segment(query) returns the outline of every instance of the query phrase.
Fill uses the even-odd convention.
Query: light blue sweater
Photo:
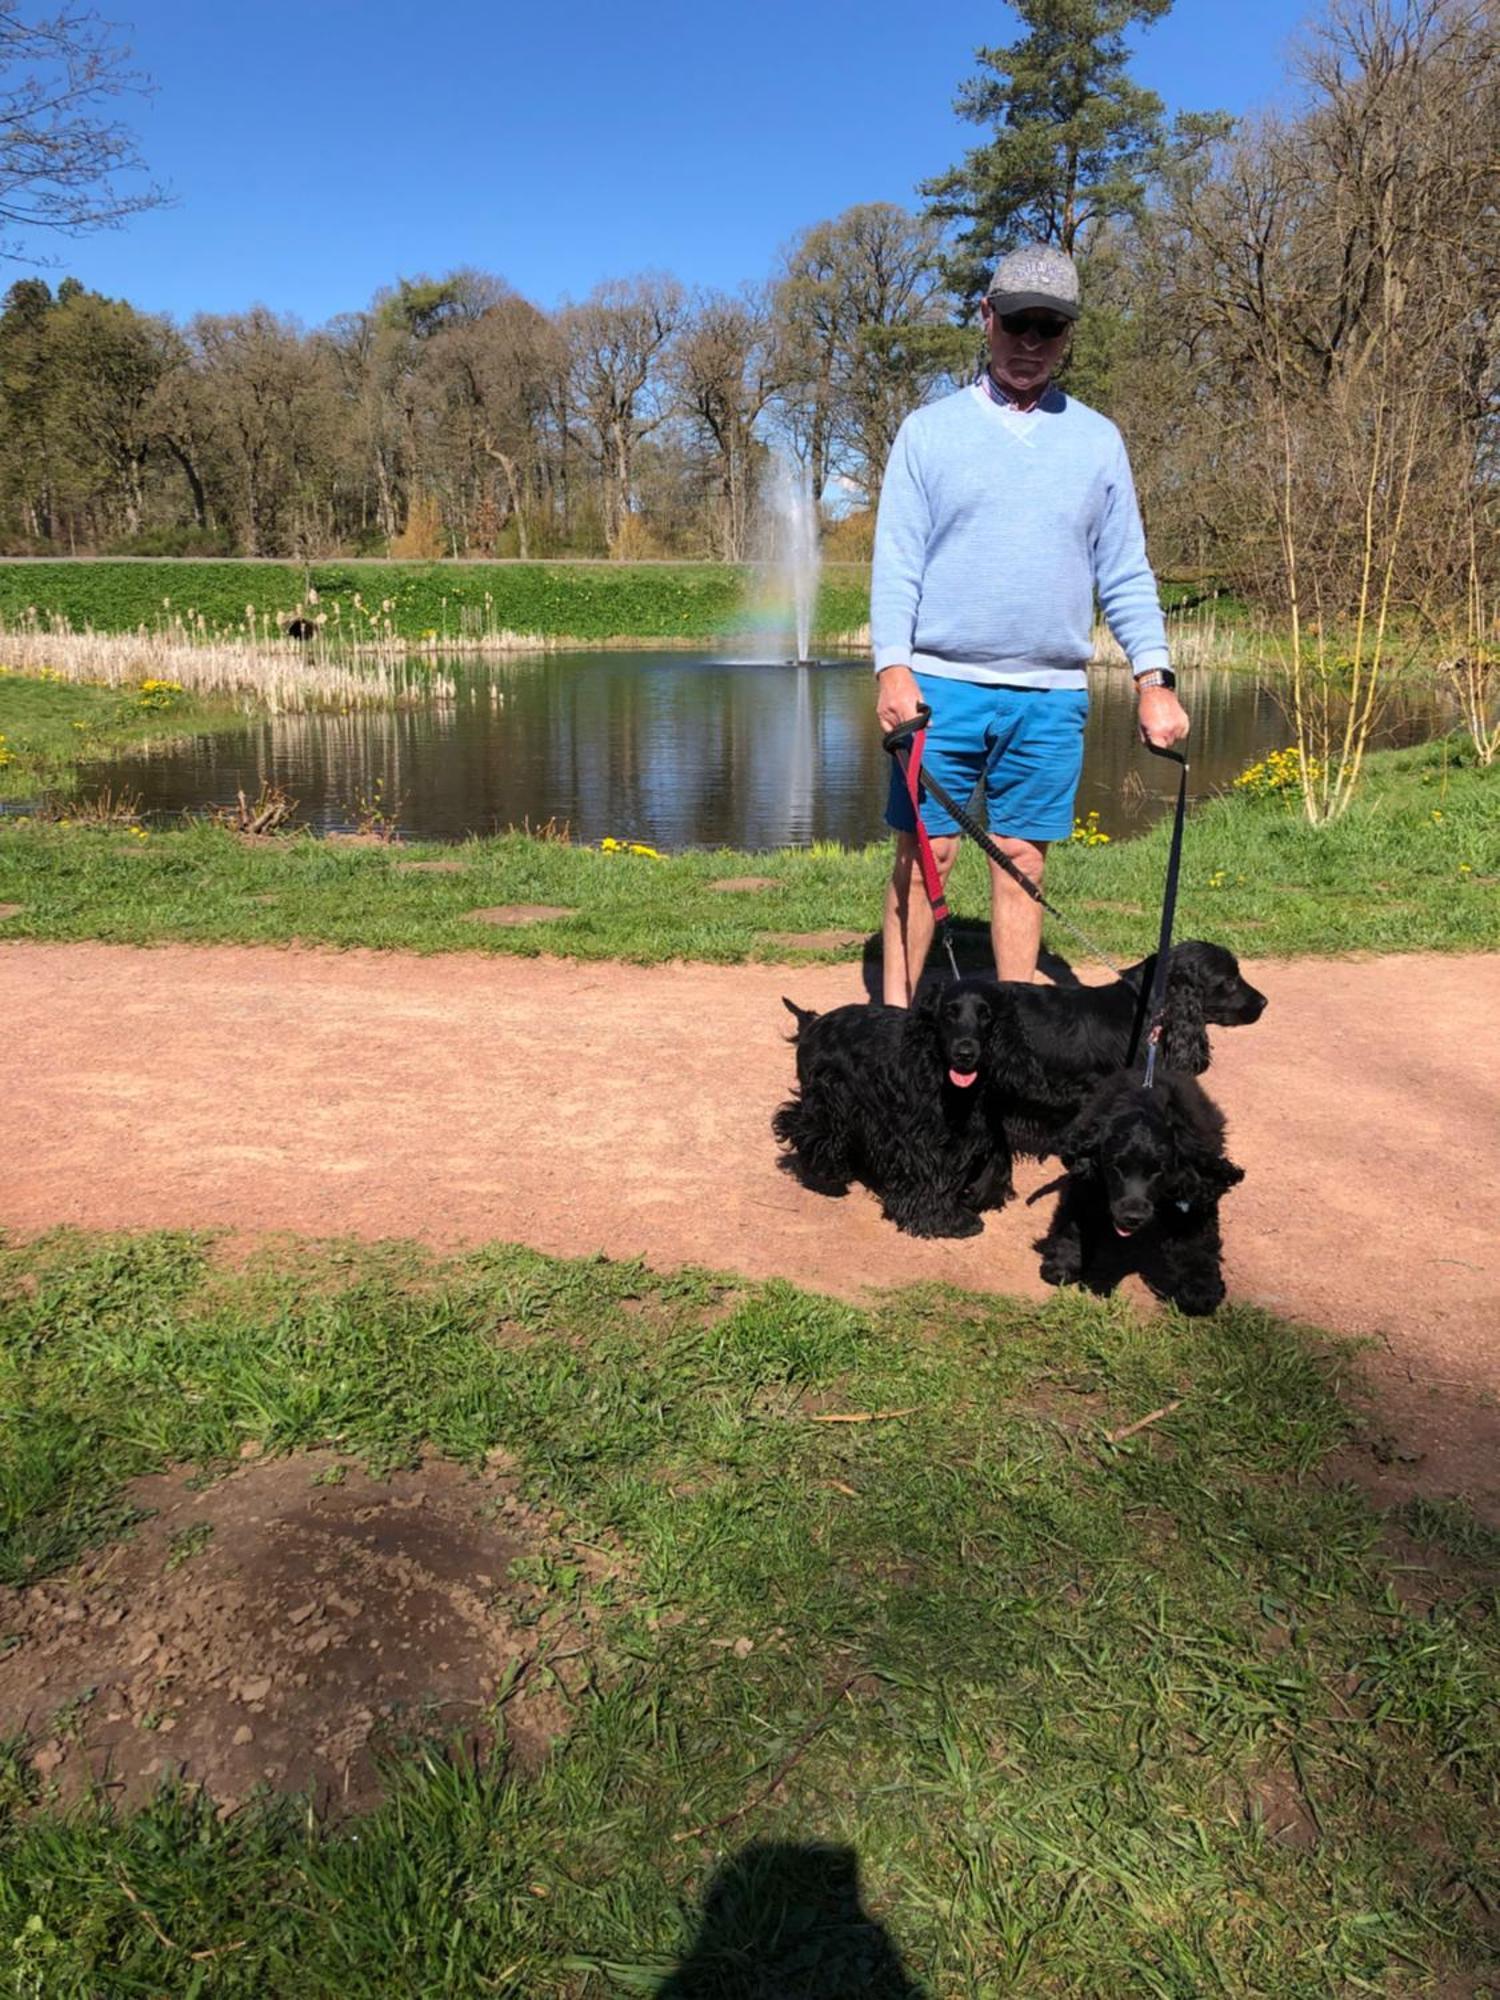
[[[1000,406],[977,383],[910,414],[900,428],[887,465],[879,504],[872,579],[871,620],[875,670],[900,662],[937,676],[1004,685],[1082,688],[1091,651],[1094,595],[1136,674],[1170,664],[1165,629],[1123,441],[1114,423],[1053,387],[1030,413]]]

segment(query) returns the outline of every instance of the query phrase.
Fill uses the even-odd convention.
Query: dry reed
[[[413,674],[406,642],[363,646],[355,659],[335,657],[330,647],[285,638],[270,620],[259,636],[194,638],[186,625],[119,635],[71,629],[65,621],[36,615],[15,626],[0,622],[0,642],[5,664],[25,674],[48,669],[62,679],[116,687],[135,686],[148,677],[174,681],[186,691],[205,698],[226,698],[278,713],[410,706],[454,697],[453,679],[425,668]]]

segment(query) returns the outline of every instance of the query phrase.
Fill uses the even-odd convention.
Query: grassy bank
[[[400,1247],[289,1245],[242,1263],[188,1237],[57,1237],[0,1251],[0,1577],[65,1592],[68,1564],[129,1534],[131,1477],[170,1466],[202,1487],[241,1462],[322,1447],[350,1465],[503,1464],[517,1493],[610,1563],[530,1566],[526,1590],[589,1635],[576,1654],[553,1653],[567,1729],[538,1770],[510,1762],[503,1700],[465,1748],[407,1744],[375,1815],[341,1827],[269,1797],[224,1816],[180,1793],[133,1812],[99,1796],[62,1809],[34,1752],[53,1731],[88,1736],[90,1700],[52,1717],[41,1690],[0,1760],[0,1929],[10,1990],[23,1995],[388,1996],[392,1994],[925,1996],[1274,1995],[1481,1993],[1496,1967],[1496,1544],[1458,1505],[1424,1502],[1382,1517],[1327,1464],[1347,1433],[1336,1344],[1246,1308],[1191,1322],[1065,1293],[1042,1306],[930,1289],[860,1310],[792,1290],[495,1248],[442,1263]],[[845,1426],[817,1418],[875,1411],[889,1417]],[[170,1677],[148,1729],[174,1714]]]
[[[149,680],[125,687],[99,686],[48,677],[13,674],[0,664],[0,798],[26,800],[46,791],[64,793],[75,783],[75,766],[152,742],[237,728],[246,721],[244,709],[224,700],[208,699],[168,682]]]
[[[0,824],[0,901],[20,906],[5,922],[5,937],[158,941],[299,943],[436,951],[464,949],[651,961],[858,956],[858,942],[788,943],[832,930],[866,934],[877,920],[888,859],[885,848],[790,850],[761,855],[695,852],[661,858],[506,835],[447,847],[394,844],[358,847],[300,836],[250,844],[210,826],[132,835],[125,829],[35,822]],[[1493,949],[1500,928],[1500,772],[1480,770],[1452,743],[1373,757],[1358,805],[1334,827],[1310,829],[1290,796],[1227,796],[1200,804],[1189,821],[1177,934],[1210,936],[1251,957],[1323,952]],[[1055,848],[1049,867],[1050,896],[1112,955],[1141,956],[1154,944],[1167,836],[1165,824],[1136,841]],[[966,843],[951,895],[967,935],[981,950],[988,886],[982,857]],[[569,912],[557,920],[501,926],[474,920],[473,911],[539,904]],[[1049,926],[1048,943],[1071,960],[1079,952],[1066,931]]]
[[[324,636],[359,643],[391,632],[407,642],[462,640],[488,631],[600,642],[619,639],[706,640],[727,635],[742,627],[752,571],[727,564],[504,563],[424,564],[332,562],[303,566],[282,563],[89,561],[60,563],[0,563],[0,626],[19,626],[33,613],[110,634],[178,626],[205,637],[261,632],[305,606],[308,615],[325,618]],[[863,626],[868,616],[868,571],[861,565],[837,565],[825,570],[816,617],[817,631],[827,639]]]
[[[324,639],[367,644],[390,635],[412,644],[462,643],[487,633],[593,642],[722,640],[753,629],[755,572],[750,567],[711,563],[502,563],[418,564],[342,561],[310,564],[222,561],[107,561],[0,562],[0,630],[56,621],[100,633],[167,632],[192,640],[260,638],[299,611],[321,619]],[[868,623],[869,566],[830,562],[822,572],[814,636],[829,645],[861,632]],[[1215,656],[1235,657],[1234,638],[1249,629],[1246,606],[1226,594],[1205,602],[1200,585],[1165,583],[1163,603],[1187,607],[1183,638],[1201,649],[1213,636]]]

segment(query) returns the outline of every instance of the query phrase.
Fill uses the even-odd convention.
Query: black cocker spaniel
[[[993,1050],[991,1104],[998,1109],[997,1149],[1043,1158],[1058,1151],[1061,1135],[1103,1081],[1126,1063],[1140,991],[1149,992],[1156,964],[1154,953],[1113,984],[1098,987],[1000,984],[1016,1024],[1020,1046]],[[1242,1025],[1256,1022],[1266,1005],[1266,997],[1244,979],[1233,952],[1207,941],[1185,941],[1171,948],[1158,1059],[1165,1069],[1193,1077],[1209,1067],[1208,1027]]]
[[[1067,1173],[1048,1234],[1040,1241],[1042,1279],[1051,1284],[1080,1283],[1105,1293],[1129,1270],[1137,1270],[1152,1289],[1190,1315],[1210,1314],[1224,1299],[1219,1222],[1219,1198],[1244,1178],[1242,1169],[1226,1158],[1224,1117],[1196,1080],[1158,1068],[1150,1089],[1137,1069],[1118,1071],[1099,1088],[1060,1138],[1059,1149]]]
[[[1027,1061],[1011,994],[992,981],[969,978],[925,991],[910,1009],[848,1004],[821,1014],[784,1002],[796,1017],[797,1094],[775,1113],[772,1131],[787,1150],[783,1165],[813,1191],[842,1196],[857,1179],[878,1196],[887,1219],[916,1236],[972,1236],[982,1230],[981,1210],[1000,1207],[1013,1192],[1009,1153],[991,1096],[993,1056],[1004,1050],[1007,1076],[1040,1090],[1043,1080]]]

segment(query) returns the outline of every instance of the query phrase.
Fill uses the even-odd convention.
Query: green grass
[[[774,942],[769,933],[871,928],[877,923],[889,855],[883,846],[854,852],[828,847],[761,854],[690,852],[657,860],[507,835],[446,847],[414,844],[358,849],[301,836],[251,846],[208,826],[138,835],[37,821],[0,824],[0,901],[21,905],[4,935],[49,939],[301,943],[433,951],[463,949],[658,962],[675,958],[725,963],[816,956]],[[1314,830],[1288,801],[1227,796],[1196,808],[1189,823],[1176,933],[1218,939],[1245,955],[1492,949],[1500,930],[1500,772],[1479,770],[1452,742],[1373,757],[1357,805],[1335,826]],[[1057,848],[1049,862],[1048,895],[1112,955],[1141,956],[1154,946],[1168,830],[1164,824],[1136,841]],[[981,950],[988,887],[982,857],[966,843],[951,895],[968,940]],[[475,908],[530,903],[557,905],[577,913],[558,922],[499,929],[466,918]],[[398,863],[421,858],[461,861],[460,874],[401,873]],[[772,878],[770,889],[722,892],[710,885],[746,873]],[[1080,954],[1068,931],[1048,924],[1048,942],[1071,960]]]
[[[211,702],[184,692],[142,693],[140,688],[113,688],[0,670],[0,798],[28,800],[44,792],[68,792],[76,783],[76,764],[106,758],[124,749],[180,736],[243,727],[246,714],[227,702]]]
[[[18,1742],[0,1750],[0,1959],[9,1992],[42,1996],[584,1996],[650,1992],[699,1945],[697,1968],[665,1993],[746,1996],[1276,1996],[1484,1992],[1497,1975],[1496,1543],[1455,1503],[1422,1503],[1389,1522],[1319,1468],[1347,1430],[1337,1390],[1349,1360],[1329,1339],[1239,1307],[1193,1323],[1063,1292],[1043,1306],[927,1288],[859,1309],[791,1289],[494,1247],[442,1262],[409,1247],[292,1244],[233,1270],[202,1239],[57,1236],[0,1250],[0,1575],[32,1582],[122,1531],[130,1475],[170,1464],[227,1467],[250,1438],[271,1453],[330,1446],[381,1469],[431,1450],[471,1463],[497,1444],[576,1536],[619,1549],[619,1576],[597,1589],[594,1651],[567,1737],[534,1776],[430,1745],[403,1759],[384,1807],[356,1826],[327,1829],[293,1803],[253,1805],[228,1819],[171,1792],[139,1812],[52,1805]],[[833,1849],[852,1852],[888,1957],[836,1920]],[[908,1409],[910,1415],[861,1427],[813,1424],[810,1410]],[[1176,1397],[1181,1408],[1121,1445],[1108,1432]],[[1302,1838],[1277,1837],[1292,1800]]]
[[[201,614],[210,633],[242,630],[249,605],[261,616],[291,613],[304,601],[309,584],[318,592],[318,607],[341,632],[358,631],[387,600],[396,634],[416,641],[429,633],[458,635],[468,619],[485,628],[585,640],[710,638],[733,631],[741,617],[751,572],[729,564],[526,563],[482,564],[323,563],[311,565],[222,561],[0,563],[0,623],[16,624],[33,608],[103,632],[127,632]],[[816,620],[818,632],[829,636],[861,627],[868,618],[868,569],[840,564],[825,571]]]

